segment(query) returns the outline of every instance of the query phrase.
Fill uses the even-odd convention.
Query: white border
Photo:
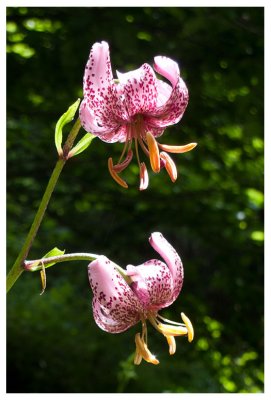
[[[271,239],[271,233],[270,224],[271,218],[270,211],[271,197],[270,193],[271,173],[270,140],[271,131],[269,103],[271,59],[270,54],[270,44],[271,4],[267,1],[208,1],[163,1],[157,0],[147,1],[139,0],[126,2],[114,0],[114,7],[120,6],[133,7],[153,6],[154,7],[168,7],[172,6],[183,7],[265,7],[265,72],[265,112],[265,231],[265,294],[270,292],[270,284],[271,280],[269,263],[270,259]],[[197,398],[205,400],[219,396],[226,398],[238,397],[238,399],[246,399],[251,396],[255,399],[270,398],[271,392],[270,343],[269,339],[271,335],[270,294],[268,294],[268,300],[265,295],[265,390],[264,394],[220,394],[213,393],[195,394],[119,394],[45,394],[6,394],[6,338],[5,329],[6,305],[5,301],[1,301],[1,308],[0,312],[3,319],[0,331],[1,332],[0,363],[1,372],[0,379],[0,392],[1,398],[7,397],[11,400],[16,399],[20,396],[30,398],[38,396],[46,397],[50,395],[50,400],[55,396],[62,398],[76,398],[79,396],[88,396],[88,398],[98,398],[109,399],[123,397],[137,397],[150,399],[159,397],[168,398],[178,398],[183,400]],[[6,99],[3,93],[6,93],[6,64],[2,62],[5,58],[6,38],[5,33],[6,7],[26,6],[31,7],[112,7],[112,1],[102,1],[80,0],[75,2],[66,0],[46,0],[46,2],[38,1],[1,0],[0,5],[0,52],[1,56],[0,81],[0,92],[2,96],[0,104],[0,121],[2,121],[2,126],[5,126],[6,116]],[[0,159],[1,183],[6,182],[5,130],[2,128],[0,137],[1,155]],[[2,264],[0,270],[1,299],[4,299],[3,293],[5,293],[5,272]],[[1,238],[2,259],[4,258],[6,245],[5,242],[5,232],[2,231],[5,226],[1,218]],[[6,200],[5,193],[2,186],[0,200],[2,205],[1,210],[5,209]],[[252,314],[251,319],[251,324],[254,323]]]

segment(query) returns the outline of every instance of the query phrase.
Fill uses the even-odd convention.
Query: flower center
[[[127,184],[119,175],[130,163],[133,157],[132,145],[134,141],[136,157],[140,173],[140,182],[139,189],[143,190],[147,188],[149,182],[147,169],[145,163],[140,161],[139,149],[139,145],[148,158],[149,158],[151,167],[154,173],[159,173],[161,168],[165,167],[172,181],[175,182],[177,178],[177,169],[174,162],[167,152],[178,153],[186,152],[192,150],[196,145],[196,143],[192,143],[182,146],[174,146],[164,145],[157,142],[154,136],[150,131],[145,131],[144,117],[139,114],[133,117],[133,121],[125,125],[127,135],[126,136],[126,140],[121,155],[117,164],[113,166],[113,161],[111,157],[108,160],[108,165],[109,171],[113,179],[120,185],[125,188],[129,188]],[[163,150],[160,154],[159,147]]]

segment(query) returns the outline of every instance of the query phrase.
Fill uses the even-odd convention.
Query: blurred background
[[[178,62],[190,93],[190,103],[180,124],[167,129],[160,141],[169,144],[199,143],[193,152],[173,156],[178,167],[179,177],[174,185],[164,170],[158,176],[150,172],[150,185],[147,191],[138,192],[138,169],[135,159],[124,174],[130,187],[126,191],[112,180],[107,169],[107,157],[118,159],[123,146],[106,144],[96,139],[88,150],[66,164],[30,253],[29,259],[39,258],[56,246],[69,252],[92,252],[105,255],[124,267],[129,263],[137,265],[157,255],[147,242],[150,232],[160,231],[181,255],[186,270],[183,290],[175,303],[161,314],[177,321],[182,310],[191,318],[195,329],[195,339],[190,345],[185,338],[177,338],[177,354],[169,356],[166,341],[150,327],[149,344],[151,351],[159,357],[160,365],[154,366],[144,362],[138,367],[133,366],[134,336],[140,329],[139,325],[122,334],[109,334],[99,329],[93,321],[91,306],[92,294],[88,284],[86,262],[59,264],[47,270],[47,289],[41,297],[39,273],[24,273],[9,293],[7,303],[7,391],[32,393],[135,392],[141,393],[172,392],[217,392],[254,393],[263,391],[263,238],[263,134],[263,38],[264,8],[130,8],[31,8],[7,8],[7,236],[8,268],[12,265],[24,241],[57,158],[54,142],[54,128],[59,117],[82,93],[83,73],[91,45],[97,41],[106,40],[110,44],[112,68],[123,72],[137,68],[145,62],[152,64],[155,55],[167,55]]]

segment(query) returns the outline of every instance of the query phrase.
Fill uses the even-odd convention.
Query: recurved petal
[[[176,85],[173,89],[170,98],[161,106],[156,108],[155,112],[151,113],[146,119],[149,125],[151,125],[154,127],[164,128],[171,125],[178,123],[182,117],[184,113],[188,103],[189,97],[187,87],[181,77],[179,79]]]
[[[177,84],[180,74],[179,66],[176,62],[169,58],[164,56],[156,56],[154,59],[154,68],[156,72],[163,76],[170,81],[173,87]]]
[[[172,92],[172,86],[171,86],[165,82],[164,82],[161,80],[157,79],[157,90],[158,94],[157,99],[157,107],[159,107],[165,104],[169,98]]]
[[[109,259],[104,256],[101,256],[89,264],[88,269],[89,281],[94,295],[93,304],[93,312],[95,320],[102,329],[111,332],[121,332],[133,325],[140,319],[139,314],[142,310],[141,305],[136,296],[132,290],[120,274],[115,268],[113,263]]]
[[[155,111],[149,115],[147,120],[149,124],[155,127],[165,127],[179,122],[183,115],[187,105],[189,97],[187,88],[185,83],[180,76],[178,64],[174,61],[166,57],[159,56],[155,58],[154,69],[159,73],[170,81],[172,85],[172,90],[170,95],[165,103],[157,107]]]
[[[183,267],[182,262],[180,257],[176,251],[171,245],[163,236],[160,232],[156,232],[151,234],[151,236],[149,240],[151,245],[160,255],[166,263],[170,271],[173,280],[172,303],[176,299],[179,294],[182,287],[184,274],[183,271]]]
[[[130,116],[141,113],[152,112],[156,109],[157,105],[157,80],[154,72],[152,68],[149,64],[143,64],[140,68],[126,73],[116,72],[119,80],[119,84],[122,88],[122,92],[124,96],[127,109]]]

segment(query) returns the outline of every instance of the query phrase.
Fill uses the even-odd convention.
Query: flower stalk
[[[44,267],[45,269],[57,263],[67,262],[72,261],[92,261],[98,258],[100,256],[92,253],[69,253],[71,254],[66,254],[62,255],[49,257],[47,258],[43,258],[35,260],[25,260],[23,264],[23,269],[30,272],[35,272],[40,270]]]
[[[40,204],[37,212],[28,234],[26,238],[23,246],[15,262],[9,272],[7,276],[6,287],[7,293],[11,289],[24,270],[23,264],[29,252],[32,245],[34,239],[37,233],[44,216],[46,210],[51,197],[63,168],[68,158],[68,154],[71,149],[75,139],[80,130],[81,124],[79,119],[77,119],[72,128],[68,136],[63,148],[63,154],[59,156],[59,158],[56,164],[48,183]]]

